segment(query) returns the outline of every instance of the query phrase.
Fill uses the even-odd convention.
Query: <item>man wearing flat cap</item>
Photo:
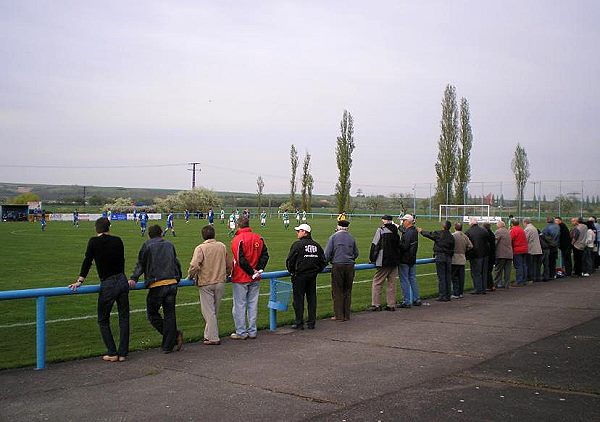
[[[332,318],[337,321],[342,322],[350,319],[351,299],[352,287],[355,274],[355,261],[359,254],[355,240],[348,231],[350,223],[348,220],[339,220],[337,224],[337,230],[328,240],[325,250],[325,255],[326,261],[332,263],[331,274],[331,284],[334,314]]]
[[[383,285],[387,280],[386,303],[385,310],[390,311],[395,311],[396,297],[396,280],[398,276],[398,264],[400,263],[399,236],[398,229],[392,220],[392,216],[385,214],[382,218],[382,226],[377,229],[372,240],[369,257],[370,262],[375,264],[377,270],[372,281],[372,304],[369,311],[378,311],[382,310],[380,295],[382,290]]]
[[[295,312],[295,321],[291,328],[298,329],[304,329],[304,297],[306,296],[308,315],[306,320],[308,329],[314,329],[316,321],[316,281],[317,275],[326,267],[326,262],[323,250],[321,246],[311,238],[311,229],[310,225],[304,223],[295,228],[298,240],[291,247],[286,262],[286,267],[292,278],[293,292],[293,305]]]

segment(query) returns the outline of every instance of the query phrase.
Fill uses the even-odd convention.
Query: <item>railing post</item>
[[[269,327],[270,331],[276,331],[277,327],[277,310],[271,307],[270,306],[269,313],[269,321],[270,325]],[[270,302],[276,302],[277,299],[276,294],[276,279],[272,278],[270,281]]]
[[[40,370],[45,369],[46,341],[46,296],[39,296],[36,300],[36,355],[37,361],[36,370]]]

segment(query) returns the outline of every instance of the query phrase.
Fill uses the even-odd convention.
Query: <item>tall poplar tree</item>
[[[303,163],[303,172],[301,180],[301,206],[303,210],[309,211],[311,207],[309,201],[310,201],[309,194],[309,189],[311,182],[312,177],[310,173],[310,164],[311,156],[307,150]]]
[[[460,105],[460,119],[459,144],[457,150],[457,157],[458,155],[455,188],[455,204],[464,204],[466,199],[467,187],[471,177],[470,159],[470,155],[473,139],[470,121],[470,116],[469,103],[465,98],[461,98]]]
[[[352,154],[355,147],[354,139],[353,118],[351,114],[345,109],[340,124],[340,136],[337,137],[336,150],[336,160],[339,174],[335,192],[338,210],[339,213],[350,210],[350,191],[351,185],[350,174],[352,163]]]
[[[306,211],[308,212],[312,211],[312,200],[314,184],[314,180],[313,176],[309,174],[307,182],[307,192],[308,196],[307,207]]]
[[[260,210],[262,204],[262,200],[264,185],[264,181],[261,175],[259,175],[257,179],[257,206]]]
[[[530,176],[529,165],[529,161],[525,149],[518,143],[516,147],[514,156],[511,163],[511,167],[515,177],[516,189],[517,187],[518,216],[522,216],[522,210],[525,186]]]
[[[457,168],[458,128],[458,112],[456,100],[456,90],[454,86],[448,84],[445,89],[442,104],[441,132],[438,144],[438,159],[435,166],[437,177],[436,198],[437,204],[442,204],[447,203],[453,199],[452,190],[452,186],[456,173]]]
[[[298,154],[296,148],[292,143],[290,151],[291,168],[290,191],[290,202],[294,208],[296,205],[295,198],[296,194],[296,177],[298,165]]]

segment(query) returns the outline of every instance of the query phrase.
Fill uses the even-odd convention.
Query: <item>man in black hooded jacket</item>
[[[304,297],[306,297],[308,311],[307,322],[307,326],[310,330],[315,328],[316,316],[316,281],[317,276],[325,267],[327,263],[322,247],[315,241],[311,238],[311,227],[307,224],[301,224],[295,228],[298,240],[291,247],[286,262],[286,268],[292,277],[293,289],[293,305],[295,312],[295,322],[291,327],[295,329],[304,329]]]

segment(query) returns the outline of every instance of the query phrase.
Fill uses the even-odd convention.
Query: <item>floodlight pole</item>
[[[187,170],[192,172],[192,190],[194,190],[196,186],[196,172],[200,172],[201,170],[199,167],[196,171],[196,166],[200,164],[199,162],[193,162],[187,164],[192,165],[192,169],[189,169]]]

